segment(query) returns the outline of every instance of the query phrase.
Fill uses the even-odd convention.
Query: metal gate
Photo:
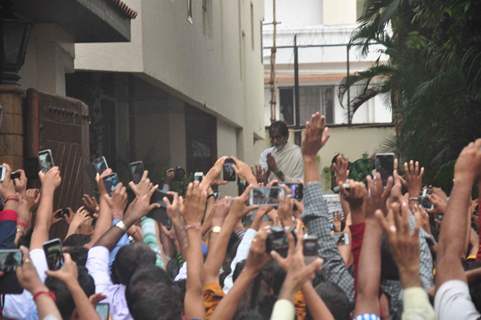
[[[39,92],[34,89],[28,89],[25,102],[25,139],[24,150],[26,171],[37,172],[37,155],[39,150],[51,148],[55,164],[60,167],[62,178],[62,183],[56,194],[54,208],[62,208],[68,206],[76,208],[81,205],[81,198],[83,193],[89,193],[91,189],[91,178],[89,170],[89,125],[88,106],[79,100],[71,98],[51,95]]]

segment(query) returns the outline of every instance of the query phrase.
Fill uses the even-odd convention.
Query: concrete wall
[[[289,0],[276,0],[276,12],[277,20],[282,24],[279,26],[286,25],[296,27],[319,25],[323,23],[323,2],[327,2],[321,0],[299,0],[295,1]],[[265,21],[270,23],[273,19],[272,10],[273,4],[273,0],[265,0]],[[327,0],[328,2],[336,2],[331,0]],[[297,18],[302,16],[302,19]]]
[[[323,3],[324,20],[324,24],[328,25],[351,24],[356,24],[356,0],[334,0],[336,1],[328,0],[324,0]]]
[[[24,88],[33,88],[46,93],[60,95],[65,95],[65,73],[73,72],[74,55],[75,57],[73,38],[60,27],[53,24],[35,24],[32,31],[31,38],[29,42],[25,59],[25,63],[19,73],[21,79],[18,83]]]
[[[129,0],[125,2],[139,13],[138,17],[132,21],[132,42],[119,44],[77,44],[75,68],[79,70],[96,70],[138,72],[158,86],[198,107],[205,107],[207,111],[228,122],[232,128],[242,128],[241,134],[237,139],[240,143],[237,153],[249,154],[253,144],[253,136],[255,132],[259,135],[264,135],[263,110],[263,68],[260,45],[261,41],[260,25],[264,10],[263,0],[207,1],[207,10],[202,9],[202,1],[193,1],[193,24],[187,22],[187,1]],[[231,129],[228,135],[236,134],[236,130]],[[220,141],[224,135],[223,130],[218,137]]]

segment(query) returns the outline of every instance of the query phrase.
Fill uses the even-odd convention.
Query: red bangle
[[[47,295],[48,296],[55,302],[56,300],[56,296],[54,292],[50,291],[39,291],[33,295],[33,300],[36,300],[39,296],[43,295]]]
[[[24,228],[25,230],[28,229],[28,223],[25,221],[17,219],[17,225]]]
[[[195,224],[190,224],[185,226],[185,231],[188,231],[190,229],[201,230],[201,224],[199,223],[193,223]]]

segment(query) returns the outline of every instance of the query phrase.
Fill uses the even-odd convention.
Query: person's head
[[[180,319],[182,310],[181,297],[178,289],[171,285],[167,275],[164,271],[157,267],[152,266],[145,268],[139,268],[131,278],[125,292],[128,307],[131,314],[134,319],[152,320],[171,319]]]
[[[90,236],[78,234],[75,234],[68,237],[63,243],[63,251],[69,253],[74,261],[79,266],[85,266],[87,261],[88,251],[84,246],[91,240]]]
[[[112,266],[112,282],[127,285],[131,277],[139,267],[145,267],[154,266],[156,258],[155,253],[146,245],[142,243],[136,243],[124,246],[118,251],[118,252]]]
[[[347,297],[343,291],[335,284],[326,281],[322,281],[314,288],[332,314],[336,320],[346,320],[350,319],[352,307]]]
[[[285,122],[281,121],[276,121],[271,124],[269,128],[269,132],[271,143],[272,146],[276,147],[280,147],[284,146],[287,142],[288,141],[289,133],[288,128]]]
[[[56,304],[61,314],[63,319],[70,319],[75,308],[75,304],[71,295],[68,289],[65,284],[61,281],[55,278],[51,277],[46,277],[45,284],[51,291],[55,293],[56,299]],[[89,274],[86,268],[78,265],[78,280],[79,284],[85,293],[89,297],[95,293],[95,284],[93,278]]]

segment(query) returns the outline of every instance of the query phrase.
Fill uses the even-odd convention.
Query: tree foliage
[[[351,43],[362,46],[364,54],[368,52],[370,42],[383,44],[382,54],[389,56],[389,61],[384,64],[378,61],[368,70],[351,76],[340,88],[339,94],[343,95],[349,86],[363,84],[363,91],[351,101],[354,112],[364,102],[379,92],[390,90],[392,108],[397,140],[395,144],[402,158],[419,160],[427,167],[427,181],[445,187],[450,186],[452,165],[462,147],[469,141],[481,136],[481,0],[367,0],[357,30],[352,34]]]

